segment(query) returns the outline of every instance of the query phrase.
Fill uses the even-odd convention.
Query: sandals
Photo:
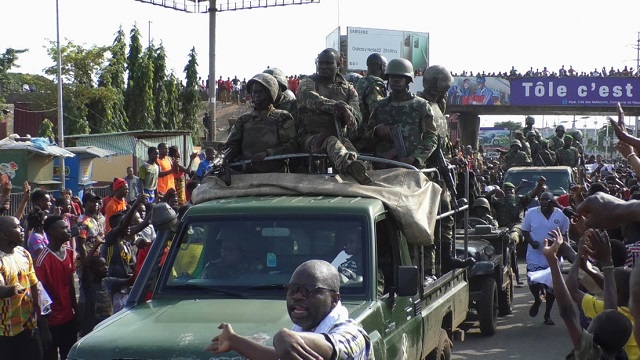
[[[540,302],[534,301],[534,302],[530,309],[529,310],[529,315],[532,317],[536,317],[538,313],[539,309],[540,306],[542,302]]]
[[[543,322],[546,325],[555,325],[555,322],[550,318],[545,318]]]

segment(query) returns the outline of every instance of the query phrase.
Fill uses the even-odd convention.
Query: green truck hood
[[[221,322],[231,323],[235,332],[267,345],[271,344],[273,335],[281,328],[291,328],[292,324],[287,313],[284,300],[205,299],[203,300],[155,300],[121,312],[97,326],[92,332],[77,342],[70,353],[68,359],[98,360],[105,359],[170,359],[174,360],[219,359],[238,359],[239,354],[233,353],[216,355],[203,351],[213,337],[221,332],[216,328]],[[362,303],[345,304],[350,313],[362,311]]]

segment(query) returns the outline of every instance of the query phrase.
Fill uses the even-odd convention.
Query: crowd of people
[[[634,68],[632,67],[625,66],[622,70],[611,67],[608,71],[605,66],[600,69],[595,68],[591,71],[579,71],[570,66],[566,69],[564,64],[556,71],[550,70],[546,67],[543,67],[541,71],[538,67],[534,71],[533,67],[523,73],[519,71],[513,66],[509,71],[499,72],[486,72],[484,71],[475,73],[464,70],[460,73],[452,73],[453,76],[458,77],[472,77],[477,76],[478,78],[495,77],[499,77],[508,79],[528,77],[640,77],[640,73],[636,72]]]
[[[608,118],[619,140],[615,147],[626,161],[611,165],[604,164],[601,155],[585,161],[583,165],[593,162],[592,171],[586,171],[578,183],[572,184],[567,194],[556,196],[549,191],[544,177],[540,178],[534,188],[525,194],[519,192],[527,183],[514,184],[503,180],[504,171],[513,165],[510,161],[512,156],[531,161],[530,155],[521,150],[520,140],[514,140],[512,149],[505,155],[502,164],[484,158],[469,147],[460,150],[461,161],[471,169],[473,203],[471,215],[501,230],[513,250],[518,243],[526,245],[527,282],[533,298],[529,311],[530,317],[536,317],[543,302],[545,304],[543,324],[556,325],[550,314],[554,303],[558,303],[560,315],[566,326],[574,348],[568,359],[638,359],[640,355],[638,347],[640,312],[640,229],[637,216],[640,193],[637,176],[640,171],[640,140],[626,132],[622,108],[618,106],[618,121]],[[557,129],[556,139],[549,141],[567,149],[572,142],[564,133],[564,129]],[[566,278],[561,275],[558,264],[564,258],[573,264]],[[571,163],[559,163],[575,168],[580,166],[578,151],[574,149]],[[524,286],[516,267],[514,271],[517,283]],[[536,134],[529,131],[529,140],[536,139]]]

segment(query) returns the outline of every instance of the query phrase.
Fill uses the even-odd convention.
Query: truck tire
[[[497,327],[498,303],[498,291],[495,279],[492,277],[485,277],[482,281],[481,293],[477,308],[479,319],[480,328],[482,335],[489,336],[494,335]]]
[[[452,345],[447,333],[442,327],[439,331],[438,347],[426,356],[425,360],[451,360]]]
[[[514,289],[513,280],[510,275],[508,282],[509,282],[504,290],[499,291],[498,306],[498,316],[505,316],[511,314],[513,311],[513,297]]]

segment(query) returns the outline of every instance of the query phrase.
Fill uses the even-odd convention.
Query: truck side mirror
[[[396,292],[398,296],[415,296],[418,291],[418,268],[415,266],[399,266],[397,274],[397,283]]]

